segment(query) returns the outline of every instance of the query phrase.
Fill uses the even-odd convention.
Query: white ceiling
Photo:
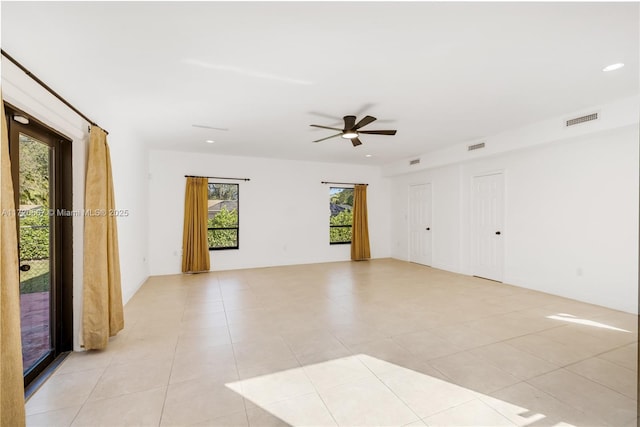
[[[137,141],[152,147],[223,154],[369,164],[382,164],[428,152],[449,144],[475,140],[506,130],[638,93],[639,3],[620,3],[294,2],[41,2],[2,2],[2,48],[100,125],[116,135],[134,135]],[[397,136],[362,136],[363,145],[354,149],[348,140],[334,138],[317,145],[310,142],[334,133],[309,127],[313,124],[341,127],[341,117],[350,114],[376,116],[379,120],[365,129],[398,129]],[[619,61],[627,65],[621,70],[603,74],[602,67]],[[194,128],[193,124],[224,128],[228,131]]]

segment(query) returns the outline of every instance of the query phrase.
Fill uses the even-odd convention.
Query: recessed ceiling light
[[[602,71],[605,72],[613,71],[621,68],[624,67],[624,63],[614,63],[616,64],[612,64],[605,67]]]
[[[373,156],[371,154],[367,154],[366,153],[365,157],[369,158]]]
[[[211,144],[215,143],[215,141],[213,140],[206,140],[206,143]]]

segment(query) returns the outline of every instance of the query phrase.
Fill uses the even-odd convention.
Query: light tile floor
[[[71,354],[27,404],[28,426],[122,426],[126,425],[273,426],[285,425],[348,426],[410,425],[459,426],[635,426],[636,410],[637,316],[499,283],[387,259],[364,262],[344,262],[150,278],[125,307],[126,329],[111,340],[107,351]]]

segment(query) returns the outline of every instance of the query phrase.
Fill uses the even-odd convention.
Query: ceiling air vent
[[[468,146],[468,151],[471,151],[484,148],[485,147],[485,143],[483,142],[481,143],[480,143]]]
[[[420,163],[420,159],[418,158],[419,159],[410,160],[409,163],[410,166],[419,164]]]
[[[567,120],[566,123],[566,127],[567,127],[598,119],[598,113],[594,113],[587,115]]]

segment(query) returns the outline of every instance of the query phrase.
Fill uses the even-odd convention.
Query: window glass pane
[[[330,218],[329,222],[330,228],[330,243],[351,243],[351,237],[352,211],[354,193],[352,188],[330,187]]]
[[[238,247],[238,229],[209,229],[208,232],[208,240],[210,248],[234,248]]]
[[[352,231],[351,227],[330,227],[330,243],[351,243],[351,235]]]
[[[238,184],[216,183],[208,183],[208,227],[215,230],[209,230],[208,239],[210,248],[238,248],[238,242],[239,213],[238,196]]]

